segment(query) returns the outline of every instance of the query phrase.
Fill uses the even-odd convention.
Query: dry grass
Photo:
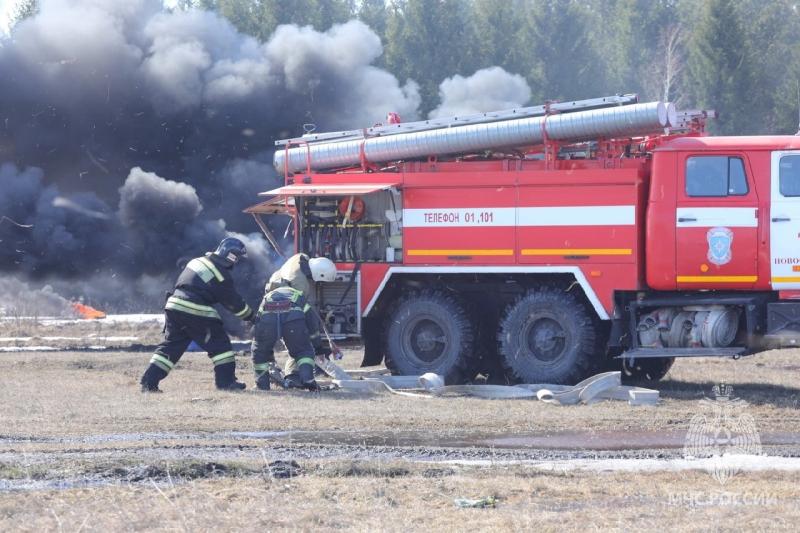
[[[240,394],[217,392],[213,387],[212,365],[204,354],[187,354],[173,373],[162,383],[163,395],[141,395],[137,382],[148,362],[150,353],[91,353],[73,352],[0,354],[4,368],[0,399],[3,409],[0,434],[14,436],[53,436],[147,432],[183,432],[297,430],[397,431],[433,428],[443,436],[471,433],[549,432],[574,429],[684,431],[704,394],[708,395],[712,384],[721,381],[732,384],[736,395],[751,403],[749,409],[761,431],[796,431],[799,425],[796,351],[783,352],[773,352],[738,361],[705,359],[678,362],[668,379],[661,386],[663,402],[657,407],[632,407],[622,402],[608,402],[587,406],[561,407],[525,400],[494,401],[468,398],[420,399],[384,395],[368,396],[336,392],[315,396],[310,393],[277,391],[263,392],[252,390],[253,379],[249,359],[239,358],[239,374],[252,388]],[[350,351],[345,360],[345,366],[358,366],[359,354]]]
[[[452,475],[431,476],[420,466],[408,466],[404,475],[384,475],[389,469],[351,475],[330,475],[331,466],[324,466],[291,480],[275,480],[258,475],[242,478],[203,479],[181,483],[169,480],[158,483],[91,488],[0,495],[0,529],[20,531],[112,531],[156,529],[170,531],[339,529],[365,531],[409,531],[518,530],[561,531],[593,529],[625,531],[668,527],[677,531],[732,531],[773,529],[794,530],[800,513],[797,502],[799,474],[777,477],[767,474],[740,475],[722,486],[705,473],[693,472],[681,474],[655,473],[639,477],[618,473],[536,473],[519,467],[460,469]],[[498,507],[486,509],[457,509],[453,498],[496,496]]]
[[[624,530],[669,526],[677,530],[794,529],[800,514],[797,502],[800,473],[770,472],[740,474],[722,487],[706,472],[544,472],[520,465],[458,466],[401,461],[381,462],[369,448],[361,448],[363,460],[303,459],[304,448],[261,439],[228,439],[224,431],[337,430],[358,438],[417,431],[442,438],[523,433],[543,435],[576,429],[617,434],[629,430],[682,433],[712,384],[722,381],[733,385],[736,395],[746,400],[762,435],[783,432],[795,439],[800,424],[797,350],[767,353],[739,361],[707,359],[679,361],[661,388],[663,401],[657,407],[632,407],[619,401],[586,406],[560,407],[527,400],[421,399],[385,395],[369,396],[335,392],[319,395],[286,391],[223,393],[213,389],[212,365],[203,354],[187,354],[163,385],[164,395],[141,395],[137,382],[149,359],[150,353],[108,352],[0,353],[4,369],[0,398],[0,486],[20,480],[88,481],[90,487],[45,491],[34,484],[20,492],[0,492],[0,531],[184,530],[189,531],[261,529],[432,530],[531,530],[597,529]],[[263,458],[281,447],[276,455],[297,457],[307,474],[290,480],[275,480],[264,474]],[[496,496],[500,501],[495,509],[456,509],[453,498]],[[239,358],[239,374],[252,388],[253,378],[249,360]],[[344,367],[354,368],[361,361],[358,350],[347,350]],[[155,434],[145,438],[104,439],[98,435]],[[109,335],[128,335],[118,329]]]

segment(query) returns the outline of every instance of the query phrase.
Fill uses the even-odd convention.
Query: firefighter
[[[287,388],[306,388],[314,391],[318,388],[314,379],[315,355],[330,355],[331,349],[321,343],[319,318],[310,301],[315,292],[315,283],[333,281],[336,276],[336,266],[327,258],[309,258],[304,254],[295,254],[270,278],[266,288],[266,293],[259,309],[252,347],[253,359],[257,388],[268,391],[271,379]],[[279,339],[283,340],[289,352],[290,358],[286,366],[286,378],[281,382],[282,376],[275,363],[274,346]]]
[[[237,381],[235,374],[235,360],[230,341],[217,310],[212,305],[221,304],[242,320],[253,321],[256,314],[236,291],[231,275],[231,270],[246,254],[246,248],[243,242],[235,238],[224,238],[215,251],[191,260],[178,278],[173,292],[169,295],[165,307],[164,341],[157,347],[148,367],[141,379],[142,392],[160,392],[158,385],[172,370],[192,341],[206,351],[214,365],[216,387],[221,390],[240,390],[245,388],[244,384]]]
[[[334,281],[336,274],[335,265],[328,259],[323,257],[310,259],[308,255],[303,253],[298,253],[286,260],[279,270],[272,274],[265,288],[265,294],[281,286],[289,286],[302,292],[309,304],[314,305],[316,300],[315,281]]]

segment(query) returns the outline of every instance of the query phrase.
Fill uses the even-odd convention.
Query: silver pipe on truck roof
[[[439,155],[470,153],[491,149],[531,146],[544,142],[543,126],[549,139],[562,141],[577,142],[603,138],[612,138],[643,135],[659,132],[677,122],[676,111],[672,103],[651,102],[527,118],[457,126],[416,132],[348,140],[321,142],[290,148],[288,169],[291,173],[307,169],[307,156],[310,149],[311,169],[320,170],[360,165],[362,145],[365,159],[370,162],[385,162]],[[278,149],[274,156],[274,167],[283,173],[286,153],[285,149]]]

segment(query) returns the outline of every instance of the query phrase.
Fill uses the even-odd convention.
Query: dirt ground
[[[76,326],[40,327],[34,332],[0,330],[0,337],[25,338],[0,344],[35,345],[40,341],[27,337],[76,337],[82,347],[94,336],[138,338],[127,345],[91,351],[7,351],[0,354],[3,371],[0,398],[0,530],[140,530],[341,529],[374,530],[424,529],[463,530],[464,525],[493,530],[591,528],[619,530],[666,524],[681,530],[793,529],[799,516],[800,442],[799,349],[771,352],[739,360],[701,359],[678,361],[666,379],[657,385],[663,399],[658,406],[636,407],[620,402],[561,407],[530,400],[485,400],[473,398],[426,398],[330,392],[319,395],[304,392],[254,391],[251,362],[245,357],[237,358],[238,376],[250,386],[244,393],[225,393],[214,390],[211,364],[205,354],[188,353],[162,385],[164,395],[142,395],[137,384],[151,352],[132,350],[158,341],[158,323],[110,328],[82,323]],[[730,384],[754,422],[765,453],[778,463],[738,472],[723,485],[703,467],[676,467],[692,417],[703,411],[701,401],[719,381]],[[295,460],[303,470],[295,478],[277,479],[268,464]],[[454,499],[496,497],[494,508],[460,509]],[[360,362],[360,350],[352,345],[341,366],[354,369]]]

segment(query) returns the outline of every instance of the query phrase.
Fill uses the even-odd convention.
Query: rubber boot
[[[162,393],[158,386],[160,381],[167,376],[167,372],[154,364],[150,364],[143,375],[140,381],[141,387],[141,391],[144,393]]]
[[[285,388],[283,373],[274,361],[267,363],[267,370],[257,376],[256,381],[257,388],[260,390],[270,390],[270,384],[274,384],[281,388]]]
[[[319,386],[315,380],[314,373],[314,369],[315,365],[307,364],[303,364],[298,367],[298,376],[300,380],[302,389],[303,387],[311,391],[319,391]]]
[[[279,368],[275,362],[270,362],[269,364],[267,373],[271,382],[279,387],[283,387],[284,381],[284,376],[283,371]]]
[[[258,376],[256,382],[256,386],[258,390],[270,390],[270,377],[267,371]]]
[[[297,372],[294,372],[287,375],[284,380],[283,385],[285,389],[291,389],[302,388],[303,386],[299,376]]]
[[[228,363],[222,364],[214,367],[216,388],[220,390],[235,391],[242,390],[246,388],[245,384],[237,381],[235,374],[235,362]]]

